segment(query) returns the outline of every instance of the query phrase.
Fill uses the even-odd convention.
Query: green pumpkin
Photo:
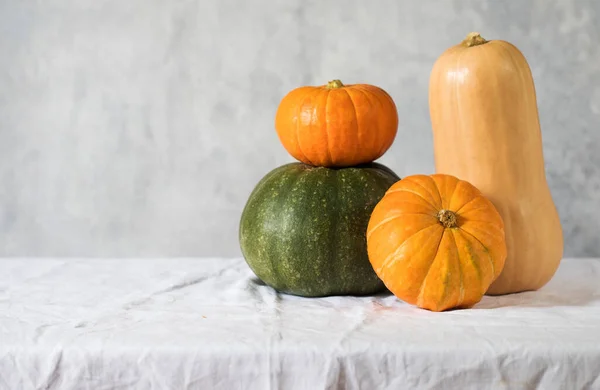
[[[242,214],[239,238],[242,252],[250,268],[263,282],[279,291],[295,295],[311,297],[334,295],[365,295],[384,291],[385,287],[375,274],[368,259],[366,244],[366,229],[373,209],[391,185],[400,179],[386,166],[375,163],[355,167],[332,169],[291,162],[268,173],[258,184],[251,194]]]

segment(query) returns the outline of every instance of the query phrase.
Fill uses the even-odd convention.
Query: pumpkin
[[[392,144],[397,131],[398,119],[395,103],[385,91],[375,86],[364,84],[344,85],[337,79],[323,86],[316,87],[308,86],[297,88],[290,92],[282,99],[276,114],[275,127],[281,142],[287,151],[295,158],[301,162],[315,166],[334,167],[346,167],[372,162],[384,154]]]
[[[472,185],[453,176],[435,174],[431,176],[421,175],[409,176],[393,185],[374,209],[368,225],[367,234],[368,256],[375,271],[392,293],[406,302],[431,311],[441,311],[453,308],[468,308],[479,302],[492,282],[497,278],[503,267],[506,255],[503,221],[492,203]]]
[[[367,256],[365,233],[370,214],[387,189],[399,179],[393,172],[384,166],[376,163],[357,167],[337,169],[314,167],[300,163],[291,163],[272,170],[261,180],[251,194],[241,216],[239,235],[240,244],[243,255],[250,268],[263,282],[279,291],[295,295],[311,297],[334,295],[362,295],[380,292],[385,288],[372,269]]]
[[[454,175],[475,185],[497,208],[504,221],[508,254],[503,272],[487,292],[494,295],[539,289],[551,279],[557,269],[563,254],[563,237],[559,217],[546,180],[541,135],[534,84],[528,63],[520,51],[510,43],[499,40],[487,41],[476,33],[471,33],[464,42],[449,49],[438,58],[430,75],[429,98],[433,134],[436,172]]]

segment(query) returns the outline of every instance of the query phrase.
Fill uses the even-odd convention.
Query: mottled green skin
[[[366,231],[371,212],[390,186],[400,179],[389,168],[375,163],[352,168],[331,169],[311,166],[300,163],[292,163],[277,168],[266,175],[258,184],[250,196],[241,217],[240,230],[240,243],[243,255],[253,272],[264,282],[279,291],[300,296],[361,295],[376,293],[386,289],[373,270],[368,259],[366,244]]]

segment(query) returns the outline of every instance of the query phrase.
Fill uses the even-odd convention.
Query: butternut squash
[[[499,40],[487,41],[477,33],[470,33],[463,42],[448,49],[437,60],[430,75],[429,102],[433,133],[436,172],[455,176],[476,186],[496,207],[504,221],[507,249],[507,256],[503,271],[489,288],[486,294],[497,295],[539,289],[552,278],[563,255],[563,237],[559,217],[546,180],[540,128],[534,83],[528,63],[520,51],[510,43]]]

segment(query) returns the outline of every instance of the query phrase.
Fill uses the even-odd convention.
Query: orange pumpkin
[[[422,175],[409,176],[393,185],[374,209],[367,229],[367,243],[369,259],[375,271],[391,292],[404,301],[432,311],[441,311],[453,308],[468,308],[479,302],[491,284],[502,271],[507,253],[503,221],[492,203],[474,186],[453,176],[440,174]]]
[[[337,79],[323,86],[315,87],[307,86],[298,88],[290,92],[282,99],[276,114],[275,127],[281,142],[287,151],[297,160],[314,166],[335,167],[353,166],[374,161],[385,153],[393,142],[397,131],[398,119],[395,103],[385,91],[375,86],[364,84],[344,85]]]

